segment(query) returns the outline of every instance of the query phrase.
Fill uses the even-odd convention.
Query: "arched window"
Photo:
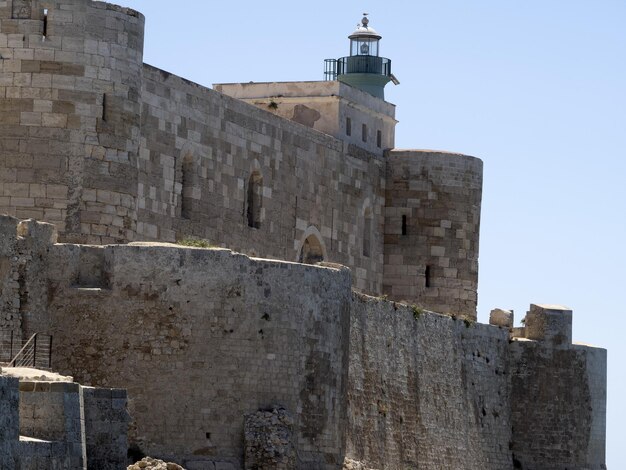
[[[367,207],[364,212],[363,240],[362,253],[364,257],[370,257],[371,253],[372,227],[372,215],[371,208]]]
[[[259,229],[261,225],[262,199],[262,191],[263,181],[262,176],[259,171],[254,171],[251,175],[248,182],[247,197],[247,216],[248,226],[254,228]]]
[[[193,209],[195,197],[196,199],[197,175],[197,169],[192,155],[188,154],[183,159],[181,167],[181,197],[182,201],[181,206],[181,216],[186,219],[190,219]]]
[[[323,249],[321,244],[318,238],[314,235],[309,235],[305,240],[302,246],[298,260],[301,263],[310,264],[314,264],[318,262],[324,261]]]

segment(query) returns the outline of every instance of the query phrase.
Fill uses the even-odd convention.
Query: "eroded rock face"
[[[127,467],[127,470],[141,470],[145,469],[152,470],[185,470],[183,467],[177,464],[169,462],[165,462],[161,460],[149,457],[145,457],[140,461],[134,464]]]
[[[290,470],[296,468],[296,454],[293,442],[293,429],[294,421],[292,417],[285,409],[277,407],[270,411],[259,411],[245,416],[245,470],[252,470],[268,469],[277,470]]]

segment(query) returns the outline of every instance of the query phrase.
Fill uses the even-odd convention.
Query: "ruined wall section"
[[[384,267],[383,293],[395,300],[403,300],[437,312],[476,319],[480,215],[482,191],[482,160],[464,155],[432,151],[394,150],[387,153],[387,182],[386,187]]]
[[[0,357],[7,362],[12,359],[11,354],[17,353],[21,346],[21,340],[38,331],[31,329],[29,322],[34,312],[45,312],[47,308],[47,280],[45,276],[48,250],[57,241],[56,227],[47,223],[39,223],[33,220],[22,221],[9,216],[0,216],[0,353]]]
[[[253,259],[224,250],[210,250],[163,246],[142,246],[130,245],[95,247],[56,244],[50,253],[48,276],[50,283],[48,315],[41,314],[39,327],[54,336],[53,368],[71,372],[79,380],[92,384],[127,388],[132,425],[131,441],[147,454],[175,458],[186,467],[211,462],[229,462],[237,468],[242,468],[244,415],[279,405],[293,414],[296,451],[302,469],[336,469],[343,460],[346,379],[351,281],[348,270]],[[80,270],[82,249],[98,249],[104,253],[107,287],[81,287],[73,284]]]
[[[136,229],[137,156],[139,144],[139,121],[144,17],[135,11],[100,2],[84,0],[15,0],[0,3],[0,200],[0,211],[21,218],[34,218],[56,224],[63,240],[99,243],[133,240]]]
[[[256,107],[187,81],[152,67],[144,66],[144,78],[139,193],[139,237],[148,240],[172,241],[190,236],[208,239],[212,243],[259,256],[297,261],[308,236],[317,250],[316,258],[343,264],[353,268],[355,286],[364,292],[380,294],[382,287],[382,268],[384,184],[384,162],[382,158],[294,122],[288,121]],[[260,182],[259,216],[257,225],[251,224],[248,216],[250,207],[249,188],[255,179]]]
[[[467,322],[401,305],[355,295],[353,299],[350,338],[350,358],[348,386],[348,436],[346,456],[370,468],[455,470],[460,468],[511,469],[512,463],[509,449],[510,435],[507,350],[508,333],[498,328]]]
[[[556,348],[539,341],[516,340],[511,345],[511,388],[512,454],[517,468],[545,470],[556,468],[565,468],[573,470],[605,470],[606,396],[606,350],[580,345],[572,345]]]

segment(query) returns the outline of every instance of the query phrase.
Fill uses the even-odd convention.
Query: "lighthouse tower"
[[[380,47],[379,42],[382,36],[369,26],[369,20],[365,12],[361,23],[349,37],[350,41],[350,55],[340,59],[325,59],[325,79],[341,81],[384,100],[384,87],[392,80],[395,85],[399,83],[391,72],[391,60],[380,56]]]

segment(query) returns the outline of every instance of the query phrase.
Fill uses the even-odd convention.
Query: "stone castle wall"
[[[54,367],[62,371],[72,371],[77,380],[96,385],[123,386],[128,389],[129,411],[132,417],[131,441],[147,454],[175,459],[188,466],[200,461],[230,463],[235,469],[243,466],[243,415],[280,405],[291,411],[297,421],[296,446],[302,469],[327,469],[340,467],[343,449],[350,295],[350,275],[346,269],[322,269],[306,265],[256,260],[224,250],[205,250],[171,246],[135,246],[83,247],[75,245],[55,245],[50,249],[48,308],[36,328],[51,332],[55,340]],[[90,271],[80,265],[90,258],[103,260]],[[82,250],[102,252],[81,255]],[[104,276],[97,277],[97,270],[104,270]]]
[[[506,330],[427,312],[412,307],[355,296],[351,325],[348,399],[349,405],[347,457],[364,463],[369,468],[404,468],[448,470],[481,468],[494,469],[513,469],[509,445],[511,439],[507,353],[508,347],[508,334]]]
[[[425,311],[417,308],[351,293],[349,270],[251,258],[222,249],[197,249],[165,244],[95,246],[53,244],[45,224],[23,221],[17,241],[37,248],[41,269],[27,272],[28,295],[43,299],[31,317],[29,327],[54,336],[53,367],[93,385],[128,388],[129,409],[132,419],[130,441],[146,453],[175,459],[192,468],[212,463],[235,469],[243,468],[242,455],[266,441],[258,435],[252,444],[244,439],[244,417],[259,411],[285,410],[290,416],[288,431],[276,429],[286,450],[293,447],[300,469],[337,469],[345,457],[374,469],[434,469],[481,468],[500,470],[519,468],[546,470],[561,466],[576,470],[601,470],[604,460],[606,393],[606,350],[570,344],[571,311],[548,306],[532,306],[523,338],[509,339],[508,329]],[[1,222],[17,227],[17,221],[6,217]],[[30,255],[25,248],[16,257]]]
[[[133,240],[136,230],[137,157],[139,144],[139,121],[144,19],[138,12],[104,3],[81,0],[21,1],[0,1],[0,100],[0,212],[23,218],[35,218],[55,223],[64,240],[109,242]]]
[[[444,219],[455,227],[440,227],[446,234],[422,234],[419,243],[433,239],[448,250],[444,255],[415,252],[407,245],[399,249],[384,241],[395,229],[385,229],[386,220],[404,203],[386,201],[399,195],[385,189],[395,185],[395,157],[383,154],[393,142],[394,106],[338,82],[304,83],[300,86],[340,92],[340,97],[329,96],[335,138],[275,114],[266,106],[257,107],[143,64],[144,17],[135,11],[101,2],[82,0],[14,0],[0,3],[0,202],[0,213],[51,222],[57,227],[61,241],[95,244],[122,243],[137,240],[173,241],[192,236],[245,253],[290,261],[333,261],[352,268],[354,286],[362,292],[415,302],[433,309],[475,317],[475,256],[477,252],[477,215],[480,209],[480,193],[472,186],[481,179],[460,180],[472,193],[471,204],[461,204],[446,184],[429,186],[428,195],[437,197],[437,210],[415,213],[411,223],[417,227],[428,226],[449,207],[456,212]],[[460,155],[457,162],[451,156],[431,165],[435,180],[454,175],[459,164],[463,171],[464,160]],[[435,288],[423,290],[423,272],[431,257],[437,257],[432,264]],[[406,273],[398,273],[392,256],[407,262]],[[350,137],[345,127],[348,116],[354,125]],[[472,246],[463,248],[457,238],[470,241]],[[365,143],[360,129],[364,124],[367,130]],[[390,278],[383,280],[385,262]],[[375,135],[381,130],[380,147]],[[458,293],[462,300],[450,300]],[[475,164],[470,171],[481,171]]]
[[[297,262],[306,238],[312,236],[320,245],[324,259],[350,266],[355,274],[355,285],[365,292],[380,293],[382,286],[382,237],[384,194],[384,159],[352,147],[344,149],[343,142],[154,68],[144,67],[143,113],[143,131],[140,156],[139,217],[139,238],[148,240],[173,241],[191,235],[249,254]],[[261,180],[260,214],[258,227],[250,226],[248,218],[248,191],[255,175]],[[366,217],[370,219],[369,237],[364,236]]]

